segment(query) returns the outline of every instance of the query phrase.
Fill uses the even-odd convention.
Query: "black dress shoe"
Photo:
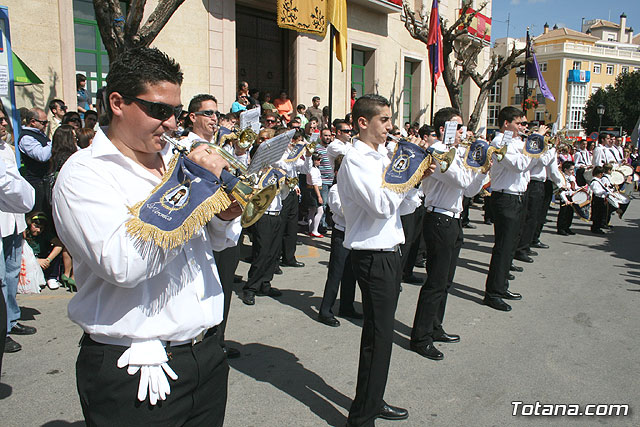
[[[243,279],[242,281],[242,276],[238,275],[234,275],[234,279],[233,282],[236,283],[242,283]]]
[[[245,305],[254,305],[255,303],[255,296],[253,293],[245,292],[241,299]]]
[[[515,280],[515,276],[513,274],[509,273],[508,272],[508,277],[507,275],[508,280]]]
[[[444,359],[444,354],[437,349],[433,344],[423,345],[418,345],[410,344],[410,349],[424,357],[428,358],[432,360],[440,360]]]
[[[419,259],[421,260],[417,260],[414,265],[415,267],[422,268],[426,267],[426,259]]]
[[[20,344],[15,341],[10,337],[7,336],[5,342],[4,353],[12,353],[20,351],[22,348]]]
[[[363,319],[363,314],[358,312],[354,310],[350,311],[339,311],[338,315],[341,317],[356,319]]]
[[[320,315],[318,317],[318,321],[328,326],[335,327],[341,326],[339,320],[332,316],[333,317],[327,317]]]
[[[566,232],[570,235],[575,235],[576,233],[570,229],[567,229]]]
[[[532,256],[537,256],[538,254],[537,252],[530,249],[529,248],[526,252],[527,255]]]
[[[549,247],[549,245],[547,245],[539,241],[532,244],[531,243],[531,247],[535,248],[544,249],[548,249]]]
[[[402,420],[407,419],[409,415],[407,410],[402,408],[392,406],[385,403],[382,408],[378,417],[383,419],[390,420]]]
[[[527,255],[523,254],[516,254],[514,257],[514,259],[524,262],[531,263],[535,262],[534,261],[532,258]]]
[[[423,280],[418,277],[414,275],[410,275],[412,276],[403,277],[402,282],[412,284],[422,284],[423,282]]]
[[[483,301],[484,304],[496,310],[508,312],[509,311],[511,311],[512,307],[501,299],[499,298],[493,298],[489,299],[485,298]]]
[[[305,265],[304,263],[297,261],[292,262],[294,263],[287,263],[281,262],[280,264],[281,266],[290,267],[304,267]]]
[[[470,229],[475,229],[478,228],[474,225],[470,223],[468,223],[463,225],[463,228]]]
[[[277,297],[282,296],[282,292],[278,289],[271,286],[267,292],[261,291],[257,292],[256,295],[258,296],[262,296]]]
[[[282,275],[283,273],[282,268],[281,270],[280,266],[277,266],[274,272],[274,274],[278,275]]]
[[[522,295],[518,293],[512,292],[508,290],[507,290],[505,294],[502,295],[503,300],[504,299],[511,300],[520,300],[522,299]]]
[[[460,336],[456,334],[449,334],[445,332],[443,332],[443,333],[434,337],[433,340],[434,342],[455,343],[459,342],[460,340]]]
[[[10,332],[10,334],[17,335],[31,335],[36,333],[36,328],[30,326],[26,326],[19,323],[16,323],[13,327]]]
[[[224,348],[223,346],[223,351],[228,359],[232,359],[240,357],[241,354],[240,351],[234,348],[225,346]]]
[[[484,222],[484,224],[491,225],[493,224],[492,220],[488,219],[485,219]]]
[[[559,230],[558,229],[557,234],[564,236],[568,236],[570,234],[568,233],[564,230]]]
[[[591,232],[595,234],[605,235],[604,234],[606,233],[603,230],[599,229],[592,229]]]
[[[511,264],[510,269],[510,271],[519,272],[523,272],[524,270],[524,268],[519,266],[515,266],[514,264]]]

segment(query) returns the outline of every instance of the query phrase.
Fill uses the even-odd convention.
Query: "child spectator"
[[[309,193],[309,213],[308,215],[309,221],[310,236],[320,238],[325,237],[317,231],[324,212],[323,206],[324,202],[320,193],[320,189],[322,186],[322,180],[319,168],[322,158],[322,156],[318,153],[314,153],[312,156],[312,167],[310,168],[308,178],[311,182],[307,182],[307,189]]]
[[[300,118],[301,126],[305,127],[309,120],[306,116],[306,107],[304,104],[300,104],[296,106],[297,112],[296,118]]]
[[[48,218],[43,212],[36,212],[27,219],[27,228],[23,234],[27,242],[32,249],[38,263],[42,269],[45,277],[47,286],[53,290],[59,288],[60,284],[58,280],[60,276],[60,256],[63,246],[59,239],[50,232],[48,228]]]

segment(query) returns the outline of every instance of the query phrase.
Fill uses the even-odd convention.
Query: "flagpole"
[[[328,110],[328,125],[330,128],[332,121],[332,107],[333,95],[332,91],[333,85],[333,58],[334,54],[333,43],[335,35],[335,31],[333,25],[329,23],[329,41],[330,45],[329,56],[329,77]]]
[[[524,93],[522,105],[525,119],[527,119],[527,115],[526,100],[528,97],[528,81],[527,64],[527,60],[529,56],[530,46],[529,31],[529,27],[527,27],[526,39],[527,41],[527,47],[526,45],[527,52],[525,56],[525,68],[523,88]]]
[[[434,105],[435,83],[435,64],[431,63],[432,64],[431,69],[431,87],[430,116],[430,124],[433,125],[434,111]],[[430,50],[430,56],[432,56],[432,50]]]

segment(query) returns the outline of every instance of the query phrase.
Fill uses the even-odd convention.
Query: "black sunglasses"
[[[338,132],[346,133],[350,133],[351,131],[351,129],[346,129],[347,128],[343,129],[337,129]]]
[[[50,122],[47,120],[39,120],[34,118],[33,120],[37,122],[38,122],[43,125],[46,125]]]
[[[70,118],[66,121],[71,122],[76,122],[80,123],[81,121],[81,119],[77,117],[72,117],[74,118]]]
[[[193,113],[193,114],[208,117],[214,117],[212,116],[216,115],[216,111],[212,110],[201,110],[203,111],[198,111]]]
[[[529,123],[525,121],[525,122],[518,123],[520,124],[518,125],[524,126],[528,126],[529,124]]]
[[[148,101],[139,98],[127,95],[121,95],[124,99],[136,102],[143,106],[146,111],[146,114],[155,119],[162,121],[169,119],[173,115],[177,121],[182,111],[182,105],[174,106],[165,103]]]

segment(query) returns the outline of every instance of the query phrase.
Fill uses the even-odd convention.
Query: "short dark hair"
[[[106,79],[106,100],[116,91],[122,95],[137,96],[143,93],[146,89],[145,85],[166,82],[182,85],[183,80],[183,74],[178,63],[167,55],[156,48],[138,47],[123,52],[110,66],[110,70]],[[110,103],[107,101],[107,109],[110,119],[112,115]],[[126,104],[132,102],[125,99]]]
[[[306,109],[306,106],[303,104],[298,104],[296,108],[296,110],[305,109]]]
[[[98,115],[96,111],[92,110],[86,110],[84,114],[85,118],[90,115],[94,115],[96,118],[97,120],[98,116]]]
[[[319,96],[315,96],[312,98],[312,102],[318,100],[319,102],[320,98]]]
[[[438,138],[443,138],[440,131],[440,127],[444,127],[445,123],[453,118],[457,116],[461,118],[461,112],[454,108],[450,107],[446,107],[439,110],[435,113],[433,123],[433,127],[435,131]]]
[[[322,155],[320,153],[316,152],[315,151],[312,155],[312,160],[315,161],[321,161],[322,159]]]
[[[604,140],[610,134],[607,132],[601,132],[598,136],[598,142],[600,142]]]
[[[188,109],[189,113],[197,112],[201,107],[201,106],[204,101],[214,101],[217,105],[217,99],[213,96],[209,94],[198,94],[192,98],[189,104]]]
[[[604,171],[602,167],[600,166],[596,166],[593,168],[592,175],[592,176],[596,176],[604,173]]]
[[[62,119],[61,123],[64,124],[69,124],[70,121],[72,121],[72,119],[76,118],[79,120],[81,120],[80,114],[78,112],[74,111],[70,111],[66,113],[65,113]]]
[[[336,129],[337,129],[339,125],[344,124],[348,124],[347,122],[341,119],[335,119],[332,124]]]
[[[51,112],[53,112],[53,110],[65,105],[64,103],[65,102],[60,99],[54,99],[49,102],[48,107]]]
[[[525,116],[524,112],[518,108],[510,106],[508,106],[501,109],[499,113],[498,120],[498,125],[501,129],[505,121],[512,122],[516,119]]]
[[[308,122],[310,122],[315,121],[319,123],[320,122],[320,118],[319,120],[316,116],[311,116],[310,118],[309,116]]]
[[[380,110],[385,107],[390,107],[390,102],[385,97],[374,94],[365,94],[356,100],[352,109],[353,125],[359,132],[358,118],[363,117],[369,121],[376,115],[379,114]]]
[[[419,133],[420,138],[424,138],[425,135],[429,135],[434,132],[434,128],[432,126],[425,124],[418,130],[418,135]]]
[[[567,170],[575,165],[576,164],[572,161],[568,160],[563,162],[561,167],[563,172],[564,171]]]

